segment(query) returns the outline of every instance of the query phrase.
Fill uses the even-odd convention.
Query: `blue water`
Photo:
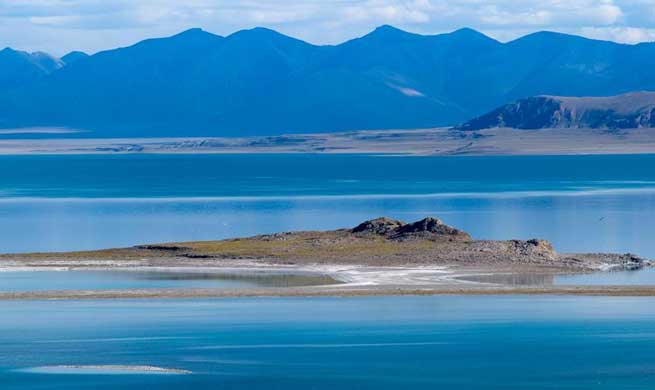
[[[555,283],[559,285],[585,285],[608,286],[617,285],[640,286],[651,286],[655,285],[655,268],[642,269],[644,270],[634,271],[608,272],[603,272],[590,274],[572,275],[559,276],[555,278]]]
[[[655,387],[655,298],[549,297],[543,296],[449,297],[295,298],[97,301],[0,301],[0,389],[353,389],[651,389]],[[157,242],[224,238],[285,230],[334,228],[353,225],[364,219],[382,215],[411,220],[434,214],[480,238],[547,238],[563,251],[629,251],[655,258],[655,171],[655,156],[498,157],[429,157],[272,155],[152,156],[0,156],[0,252],[44,251],[100,248]],[[93,369],[82,375],[60,373],[61,365],[144,365],[193,371],[191,375],[109,375]],[[89,287],[120,283],[132,286],[152,281],[139,279],[109,281],[86,275],[73,281]],[[37,277],[25,282],[10,278],[15,289],[47,284]],[[163,284],[213,283],[209,280],[162,280],[153,281]]]
[[[115,156],[0,156],[0,252],[78,250],[172,241],[217,239],[287,230],[340,228],[353,225],[365,219],[385,215],[410,221],[432,214],[470,232],[476,237],[494,239],[542,237],[551,240],[562,251],[605,251],[628,252],[655,257],[655,182],[655,156],[416,157],[333,155],[123,155]]]
[[[280,298],[205,300],[0,302],[0,381],[3,389],[141,389],[145,388],[188,389],[436,389],[652,389],[655,385],[655,331],[655,298],[551,297],[526,296],[486,297],[451,297],[299,298]],[[29,368],[61,365],[144,365],[191,370],[191,375],[78,375],[30,373]]]
[[[509,273],[501,274],[490,274],[470,275],[459,278],[461,280],[498,285],[521,286],[541,286],[564,285],[587,286],[655,286],[655,268],[645,268],[640,270],[598,272],[582,274],[558,275],[539,273],[528,274],[524,273],[516,274]]]

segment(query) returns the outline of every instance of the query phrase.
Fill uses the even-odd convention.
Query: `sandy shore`
[[[395,287],[388,286],[373,288],[349,288],[327,289],[322,288],[284,289],[240,289],[236,290],[210,289],[134,289],[126,290],[58,291],[0,293],[0,300],[60,300],[105,299],[204,298],[235,298],[258,297],[350,297],[373,296],[393,296],[458,295],[570,295],[593,296],[655,296],[655,286],[640,287],[630,286],[588,286],[508,287],[496,286],[463,286],[423,287]]]
[[[376,130],[315,134],[298,134],[241,138],[103,138],[63,138],[67,134],[54,131],[46,134],[61,134],[41,139],[0,139],[0,154],[110,154],[141,153],[171,154],[198,153],[338,153],[424,155],[543,155],[600,154],[655,154],[655,132],[651,129],[634,129],[615,131],[587,129],[544,129],[540,130],[494,129],[465,132],[442,128],[414,130]],[[40,129],[42,135],[47,129]]]

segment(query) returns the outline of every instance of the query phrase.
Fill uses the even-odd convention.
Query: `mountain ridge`
[[[604,97],[567,97],[543,95],[525,98],[498,108],[488,113],[456,127],[460,130],[477,130],[506,127],[529,130],[551,128],[579,128],[616,130],[620,129],[651,128],[655,127],[655,92],[641,91],[614,96]]]
[[[25,79],[0,93],[0,127],[58,126],[85,129],[88,136],[146,136],[191,135],[242,136],[288,133],[453,126],[513,100],[536,95],[574,96],[581,95],[607,96],[639,89],[655,89],[655,44],[626,45],[557,33],[539,32],[504,43],[469,28],[433,35],[419,35],[388,26],[381,26],[370,33],[337,45],[316,45],[264,28],[242,30],[224,37],[195,28],[168,37],[143,40],[130,46],[108,50],[67,63],[50,72]]]
[[[17,50],[7,47],[0,51],[0,83],[0,89],[10,89],[28,83],[35,81],[63,67],[64,63],[59,59],[43,52],[29,52]]]

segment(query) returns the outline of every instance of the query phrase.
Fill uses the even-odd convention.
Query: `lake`
[[[436,389],[652,389],[655,384],[655,362],[652,351],[655,347],[655,298],[530,296],[472,297],[293,298],[100,301],[0,301],[0,380],[3,390],[24,389],[287,389]],[[149,366],[190,371],[187,375],[164,375],[118,371],[57,369],[61,366]]]
[[[74,301],[0,301],[0,388],[5,389],[299,389],[547,389],[652,389],[655,384],[654,336],[655,298],[538,296],[409,296],[356,298],[277,298]],[[476,238],[502,239],[539,237],[549,239],[562,251],[617,251],[655,257],[655,170],[655,156],[412,157],[334,155],[101,155],[93,156],[0,156],[0,252],[51,251],[90,249],[172,241],[216,239],[290,230],[341,228],[381,215],[412,221],[431,215],[470,232]],[[0,290],[17,291],[60,288],[219,287],[232,288],[315,284],[329,281],[282,275],[270,279],[179,274],[70,272],[29,272],[0,274]],[[616,283],[652,283],[653,272],[551,278],[547,282],[605,284],[611,275]]]
[[[643,256],[655,257],[655,223],[655,156],[535,156],[513,157],[412,157],[345,155],[142,155],[0,156],[0,243],[2,252],[82,250],[159,242],[218,239],[290,230],[327,229],[353,226],[363,220],[383,215],[411,221],[431,215],[470,232],[476,238],[496,239],[540,237],[551,240],[560,251],[600,251],[633,252]]]

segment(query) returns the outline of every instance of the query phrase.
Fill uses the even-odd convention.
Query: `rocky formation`
[[[399,228],[407,224],[401,221],[385,217],[381,217],[375,219],[366,221],[360,224],[351,230],[352,233],[359,234],[374,234],[378,235],[389,236]]]
[[[378,218],[364,222],[353,228],[328,231],[308,231],[277,233],[245,238],[239,238],[213,241],[144,245],[127,248],[96,251],[50,254],[0,255],[0,263],[4,266],[54,266],[59,267],[108,266],[133,266],[204,267],[229,266],[243,262],[250,264],[261,262],[266,265],[349,265],[382,267],[415,266],[449,266],[481,268],[514,272],[522,271],[567,272],[625,269],[638,269],[652,264],[634,255],[608,253],[566,254],[558,253],[548,241],[538,239],[524,240],[476,240],[465,232],[450,226],[435,218],[428,218],[412,223],[408,223],[388,218]]]
[[[447,225],[439,219],[430,217],[424,219],[416,222],[410,223],[384,217],[366,221],[351,230],[352,233],[365,235],[368,234],[380,235],[390,239],[399,240],[415,238],[431,239],[448,238],[446,239],[469,240],[472,238],[467,233],[453,227]]]
[[[490,128],[504,127],[520,129],[569,128],[610,129],[655,128],[655,92],[639,92],[609,97],[574,97],[540,96],[526,98],[503,106],[463,124],[455,128],[461,130],[478,130]]]
[[[510,241],[513,245],[516,252],[522,255],[527,256],[534,256],[541,257],[553,260],[557,259],[558,255],[551,243],[549,241],[538,239],[531,239],[526,241],[514,240]]]

